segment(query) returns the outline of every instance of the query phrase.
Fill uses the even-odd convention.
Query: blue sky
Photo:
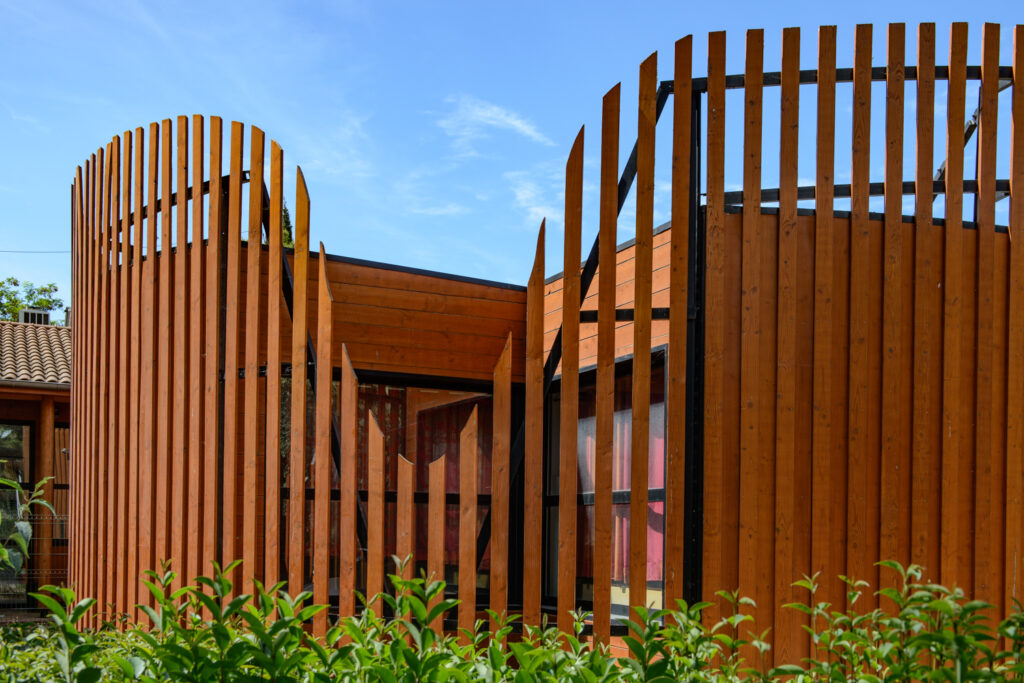
[[[1009,63],[1012,23],[1024,19],[1014,0],[957,2],[833,2],[461,3],[421,2],[261,3],[29,2],[0,0],[0,160],[0,277],[11,275],[38,283],[55,281],[69,299],[69,254],[7,253],[11,250],[67,250],[69,243],[69,186],[76,166],[118,132],[168,117],[202,112],[257,125],[284,147],[290,206],[296,163],[303,168],[312,198],[312,238],[337,254],[525,284],[541,217],[550,220],[548,273],[560,270],[563,174],[567,152],[580,126],[587,124],[584,253],[595,235],[601,96],[616,83],[622,81],[622,164],[635,137],[637,69],[648,53],[660,51],[659,79],[671,78],[672,44],[688,32],[695,36],[695,70],[702,76],[708,30],[729,29],[729,71],[742,72],[744,29],[765,27],[765,69],[778,70],[780,28],[793,25],[803,27],[803,68],[813,68],[817,25],[839,24],[839,65],[852,64],[853,26],[859,22],[875,22],[875,63],[884,63],[885,22],[906,21],[908,62],[913,64],[917,21],[937,22],[939,63],[945,63],[949,21],[971,22],[971,64],[979,63],[981,23],[1003,23],[1002,63]],[[659,143],[656,220],[667,219],[668,149]],[[836,182],[843,182],[849,133],[839,122]],[[813,155],[808,144],[801,150],[801,176],[813,177]],[[765,185],[774,169],[771,135],[765,134]],[[632,203],[620,218],[620,240],[631,238]],[[738,133],[731,127],[726,151],[738,150]],[[802,121],[813,115],[812,101],[806,101]],[[766,120],[773,100],[765,94]],[[730,156],[730,175],[740,167]],[[873,129],[880,145],[881,121]]]

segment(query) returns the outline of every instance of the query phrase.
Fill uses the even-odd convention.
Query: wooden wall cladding
[[[1000,28],[984,25],[979,66],[970,66],[966,24],[951,26],[947,66],[936,65],[936,28],[917,27],[915,64],[908,65],[904,25],[886,28],[885,65],[872,63],[873,27],[856,27],[851,69],[841,68],[835,26],[818,31],[816,69],[801,70],[800,30],[783,31],[778,72],[760,30],[747,31],[743,73],[728,75],[725,32],[708,35],[707,78],[693,78],[692,38],[676,43],[672,82],[658,82],[656,54],[641,65],[636,156],[636,244],[616,250],[616,220],[628,196],[619,180],[619,86],[605,96],[601,134],[600,231],[590,266],[579,268],[585,179],[582,129],[566,163],[564,277],[544,283],[544,223],[528,289],[309,253],[310,199],[297,173],[295,257],[273,240],[256,254],[265,208],[282,206],[283,158],[272,141],[269,193],[244,170],[246,139],[253,178],[263,176],[263,132],[209,120],[209,187],[203,179],[203,120],[171,119],[114,138],[76,170],[72,191],[73,294],[75,302],[70,576],[82,594],[97,595],[121,612],[148,598],[136,578],[169,554],[191,574],[217,559],[246,558],[238,580],[287,577],[293,591],[311,582],[320,598],[329,594],[328,478],[340,478],[338,553],[343,571],[370,567],[370,586],[380,586],[392,538],[384,509],[369,516],[368,561],[358,564],[357,426],[371,417],[358,414],[358,372],[391,373],[494,383],[495,405],[507,412],[512,383],[526,382],[522,440],[501,419],[467,427],[495,438],[495,471],[524,476],[525,555],[500,543],[489,558],[520,564],[525,622],[540,622],[542,566],[555,563],[559,623],[578,602],[577,538],[593,537],[606,557],[612,493],[609,472],[614,358],[634,356],[634,393],[650,393],[648,349],[667,345],[664,597],[714,598],[718,589],[737,589],[755,599],[758,629],[771,628],[779,660],[795,660],[809,651],[800,616],[781,606],[801,597],[790,585],[803,574],[822,573],[820,599],[844,607],[840,573],[887,585],[874,562],[882,558],[924,564],[927,578],[958,585],[1007,612],[1017,597],[1024,521],[1024,235],[1024,78],[1024,26],[1014,29],[1012,66],[999,66]],[[595,535],[578,529],[577,370],[597,365]],[[671,96],[671,230],[654,230],[652,204],[656,121]],[[444,461],[429,467],[427,565],[436,575],[445,572]],[[480,509],[462,500],[458,566],[463,596],[483,580],[472,532]],[[544,445],[556,426],[563,437],[548,474],[559,471],[559,514],[544,534]],[[447,616],[468,624],[483,605],[509,605],[514,572],[490,565],[490,599]],[[594,573],[595,637],[606,642],[611,632],[610,576],[604,567]],[[965,180],[965,107],[978,89],[976,174]],[[700,555],[687,553],[687,493],[701,489]],[[630,417],[634,450],[645,451],[650,405],[641,397]],[[286,375],[291,416],[288,450],[267,405],[283,401]],[[798,188],[798,145],[812,140],[813,182]],[[404,466],[400,539],[409,547],[408,466]],[[728,90],[743,90],[735,131],[726,125]],[[558,417],[545,411],[545,396],[562,373]],[[467,459],[459,488],[476,491],[477,458]],[[340,405],[322,393],[336,366],[341,367]],[[934,138],[945,134],[945,166],[936,182]],[[501,523],[515,506],[498,494],[489,513]],[[376,454],[371,501],[387,499]],[[644,518],[647,500],[639,490],[630,501],[636,518]],[[645,595],[636,556],[631,602]],[[837,185],[837,159],[850,167],[850,184]],[[315,444],[303,438],[313,400]],[[692,318],[686,302],[693,284],[701,290]],[[615,309],[633,309],[634,322],[615,322]],[[778,164],[778,190],[769,186],[767,164]],[[357,609],[348,593],[339,597],[341,614]],[[850,129],[850,150],[836,148],[844,126]],[[913,163],[904,164],[904,142],[914,139]],[[356,576],[341,577],[343,592],[360,586]],[[635,462],[632,476],[647,479],[646,462]],[[813,134],[800,137],[799,121],[813,121]]]
[[[220,562],[243,561],[231,574],[236,591],[251,591],[253,579],[272,584],[285,577],[293,595],[311,583],[317,600],[328,602],[332,565],[349,570],[340,612],[353,614],[357,547],[356,423],[368,415],[358,415],[358,373],[367,370],[494,383],[506,416],[496,434],[507,461],[512,382],[523,377],[526,289],[353,261],[309,252],[310,200],[300,168],[296,174],[295,251],[281,247],[284,152],[270,140],[269,184],[263,183],[267,142],[262,131],[233,121],[226,134],[220,118],[167,119],[116,137],[77,171],[72,191],[75,319],[72,435],[72,520],[70,581],[83,593],[101,598],[91,616],[105,618],[151,600],[138,578],[170,559],[177,587]],[[372,588],[383,587],[390,560],[382,554],[392,541],[381,523],[370,535]],[[507,572],[508,556],[489,568],[500,587]],[[332,515],[331,492],[342,476],[340,515]],[[466,530],[465,558],[475,552],[476,528]],[[332,397],[333,375],[341,367],[340,400]],[[326,611],[312,624],[317,634],[327,630]],[[383,502],[383,474],[372,493]],[[492,603],[501,607],[506,599],[503,585]]]

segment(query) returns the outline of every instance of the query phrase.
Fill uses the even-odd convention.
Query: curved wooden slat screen
[[[428,277],[398,288],[389,301],[425,295],[413,321],[436,310],[488,324],[487,340],[465,353],[466,374],[491,385],[496,413],[492,425],[474,407],[455,472],[447,453],[432,460],[426,480],[406,462],[392,474],[383,454],[387,418],[361,406],[357,373],[396,367],[369,344],[354,315],[373,282],[364,274],[335,281],[328,255],[309,253],[310,199],[300,170],[296,177],[295,256],[282,247],[283,153],[273,140],[265,190],[263,132],[232,123],[225,176],[222,125],[219,118],[181,117],[118,135],[76,171],[72,192],[74,337],[71,581],[123,613],[148,598],[136,578],[168,557],[190,578],[214,562],[240,558],[239,591],[256,579],[312,592],[347,616],[358,609],[353,590],[383,586],[393,534],[405,552],[423,543],[426,569],[440,579],[451,555],[463,605],[445,623],[471,626],[485,607],[522,613],[527,624],[539,624],[545,609],[566,629],[577,606],[594,609],[593,634],[603,642],[622,629],[623,605],[707,598],[726,588],[755,598],[758,630],[773,628],[776,660],[795,660],[809,650],[800,615],[781,606],[804,597],[791,584],[803,574],[822,573],[818,599],[845,606],[841,573],[881,585],[893,580],[873,564],[883,558],[924,564],[927,575],[1008,610],[1020,590],[1024,476],[1024,236],[1024,97],[1020,83],[1024,28],[1013,29],[1013,66],[999,66],[1000,28],[986,24],[977,61],[968,54],[966,25],[950,27],[947,65],[934,54],[942,40],[932,24],[918,26],[909,66],[905,26],[896,23],[885,28],[885,64],[871,60],[879,38],[869,25],[855,28],[852,55],[841,54],[835,26],[817,31],[817,68],[801,70],[801,31],[785,29],[778,58],[766,51],[763,31],[748,31],[743,72],[730,76],[725,32],[707,36],[707,77],[693,77],[693,38],[675,44],[671,80],[658,81],[656,54],[640,67],[636,148],[620,167],[619,86],[604,97],[597,213],[585,205],[584,131],[575,139],[566,168],[564,276],[544,285],[544,224],[526,290],[497,294],[487,315],[465,282],[431,293]],[[636,243],[616,250],[616,225],[636,180]],[[457,367],[461,353],[387,346],[384,353]],[[671,235],[653,229],[661,180],[670,190]],[[593,390],[594,435],[581,428],[579,396]],[[370,433],[369,476],[360,485],[360,436]],[[484,468],[478,440],[493,433],[493,469]],[[670,97],[673,114],[659,123],[671,144],[658,146],[657,125]],[[452,339],[433,323],[423,337],[444,345]],[[583,233],[598,235],[581,267]],[[622,408],[617,371],[630,374]],[[671,163],[656,163],[655,151],[671,149]],[[446,546],[446,518],[460,527]],[[580,379],[597,364],[592,390]],[[394,526],[384,510],[397,499]],[[426,524],[412,519],[425,501]]]

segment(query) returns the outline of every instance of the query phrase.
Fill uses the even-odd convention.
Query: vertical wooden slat
[[[43,396],[40,402],[38,473],[36,477],[40,481],[55,474],[54,469],[54,401],[53,396]],[[41,538],[37,566],[41,579],[40,584],[53,584],[57,583],[51,574],[53,561],[53,542],[56,520],[52,517],[46,516],[47,523],[44,528],[50,532]],[[49,481],[44,488],[44,495],[48,501],[53,501],[53,482]]]
[[[1006,462],[1005,583],[1004,614],[1011,614],[1015,599],[1019,601],[1024,593],[1021,585],[1023,520],[1022,515],[1022,486],[1024,482],[1024,243],[1024,158],[1024,26],[1016,25],[1013,36],[1013,70],[1010,157],[1010,182],[1011,200],[1009,214],[1010,250],[1009,263],[1007,358],[1007,391]]]
[[[717,590],[734,588],[736,546],[734,530],[726,521],[726,505],[722,500],[725,492],[733,490],[730,484],[733,474],[726,465],[727,458],[725,421],[726,417],[726,328],[721,310],[726,290],[726,259],[724,225],[724,156],[726,37],[724,32],[713,32],[708,35],[708,64],[706,182],[707,195],[706,214],[706,271],[705,298],[708,304],[705,327],[704,470],[703,563],[702,573],[703,599],[716,604],[707,610],[708,623],[716,623],[719,613]]]
[[[428,464],[428,527],[427,550],[427,574],[430,581],[445,581],[444,560],[444,547],[446,504],[446,471],[447,453]],[[444,614],[438,616],[432,625],[435,631],[440,631],[443,627]],[[431,603],[432,608],[445,596],[437,596]]]
[[[631,459],[629,607],[647,606],[647,559],[650,417],[651,318],[652,274],[654,160],[656,115],[657,56],[655,52],[641,64],[639,77],[637,182],[634,294]],[[630,617],[640,618],[631,612]]]
[[[693,227],[690,223],[691,140],[692,72],[692,36],[686,36],[675,43],[673,127],[671,222],[674,227],[671,233],[669,295],[670,314],[667,359],[668,382],[666,410],[665,495],[665,544],[664,563],[665,585],[665,607],[672,610],[683,596],[684,578],[696,568],[684,566],[685,546],[685,475],[687,348],[688,306],[689,238]]]
[[[414,538],[415,524],[414,486],[415,476],[415,465],[403,455],[399,455],[397,465],[396,548],[396,554],[399,560],[406,563],[400,575],[407,580],[413,579],[415,566],[415,542]]]
[[[1001,604],[1003,600],[1001,574],[1003,567],[1002,557],[1004,484],[996,458],[993,429],[995,352],[994,327],[994,274],[996,146],[997,109],[998,105],[999,25],[986,23],[983,28],[982,72],[978,132],[978,191],[976,197],[977,244],[976,295],[977,325],[976,332],[977,346],[975,423],[976,463],[975,571],[974,596],[992,604]]]
[[[889,24],[887,55],[885,183],[883,325],[883,376],[887,385],[882,397],[881,504],[880,557],[905,562],[910,558],[903,554],[902,530],[900,522],[901,508],[909,498],[909,491],[904,492],[904,483],[910,480],[904,476],[900,429],[905,409],[900,400],[904,378],[901,373],[903,340],[901,295],[904,266],[902,259],[902,210],[903,104],[904,85],[903,68],[905,41],[903,24]],[[881,572],[880,586],[893,585],[895,579],[890,572]]]
[[[98,251],[97,271],[94,276],[94,281],[98,286],[96,300],[97,315],[93,335],[96,374],[94,401],[94,427],[96,435],[92,469],[91,534],[94,540],[94,555],[88,560],[93,594],[99,598],[95,616],[102,616],[105,610],[105,584],[103,572],[105,558],[108,548],[106,536],[106,499],[109,494],[107,483],[106,457],[109,442],[107,426],[109,385],[108,381],[109,309],[110,269],[110,196],[112,148],[108,142],[99,166],[102,177],[98,182],[99,196],[98,222],[95,227]]]
[[[78,197],[81,185],[81,167],[77,167],[71,189],[71,295],[75,301],[79,300],[81,293],[79,276],[80,272],[80,242],[81,224],[79,215],[81,203]],[[70,420],[71,424],[70,449],[72,454],[77,454],[77,446],[80,429],[78,392],[81,387],[79,353],[81,335],[72,335],[72,385],[70,391]],[[69,517],[69,530],[72,536],[69,538],[68,585],[74,585],[77,579],[76,569],[73,555],[77,549],[74,536],[76,520],[72,513]],[[72,484],[77,484],[75,464],[78,456],[73,456],[70,463],[69,478]],[[75,495],[71,494],[69,502],[69,512],[73,512]],[[76,314],[80,309],[76,303]]]
[[[340,475],[339,584],[339,613],[341,617],[353,616],[355,612],[356,569],[359,550],[357,543],[358,491],[357,460],[358,411],[358,382],[350,361],[347,349],[343,343],[341,350],[341,382],[339,394],[341,417],[340,453],[341,459]]]
[[[98,436],[97,421],[98,393],[98,377],[97,328],[100,317],[99,302],[100,235],[99,230],[100,216],[102,212],[103,148],[98,148],[91,169],[90,197],[91,201],[87,239],[89,254],[87,266],[88,288],[88,342],[86,363],[87,369],[87,391],[86,396],[88,416],[86,449],[84,460],[86,490],[83,497],[83,513],[85,545],[82,574],[84,579],[84,587],[90,595],[95,595],[94,576],[94,564],[88,560],[96,557],[95,510],[96,483],[95,479]]]
[[[962,354],[963,300],[965,296],[963,268],[964,234],[962,225],[963,199],[963,140],[966,79],[967,24],[955,23],[951,26],[947,107],[945,197],[943,337],[942,498],[945,502],[942,514],[942,563],[940,578],[944,584],[970,585],[969,550],[972,534],[969,530],[968,497],[965,493],[966,483],[961,474],[973,470],[973,463],[966,463],[961,455],[962,423],[961,403],[963,399]]]
[[[156,467],[154,475],[155,505],[154,569],[158,569],[161,562],[172,559],[170,555],[171,500],[171,464],[173,421],[173,392],[174,361],[172,345],[174,332],[174,293],[177,289],[173,264],[171,195],[172,191],[172,127],[170,119],[164,119],[161,126],[160,214],[160,224],[158,307],[156,317],[157,352],[156,421]],[[154,267],[157,262],[154,252]]]
[[[249,220],[246,252],[247,262],[246,284],[244,413],[246,426],[244,439],[242,508],[243,512],[242,549],[244,591],[252,590],[252,580],[263,576],[257,564],[257,521],[262,517],[261,502],[258,492],[259,462],[259,432],[255,426],[261,418],[259,376],[261,336],[264,332],[261,317],[263,305],[260,294],[262,248],[263,177],[265,137],[262,129],[252,126],[250,130],[250,172],[248,216]]]
[[[200,114],[192,117],[192,211],[191,242],[188,247],[190,272],[189,309],[188,414],[188,450],[187,531],[188,547],[187,564],[183,569],[187,581],[193,580],[205,570],[201,540],[204,534],[204,505],[206,494],[203,468],[205,420],[204,389],[205,370],[204,366],[205,322],[205,255],[203,217],[204,202],[202,189],[204,178],[204,119]]]
[[[870,507],[877,505],[877,482],[871,477],[874,470],[869,464],[878,445],[871,441],[869,422],[871,412],[877,409],[870,387],[871,349],[870,321],[871,288],[865,285],[851,287],[850,294],[849,418],[848,424],[849,456],[848,476],[847,548],[849,576],[877,585],[877,570],[873,564],[878,560],[877,529],[872,529]],[[869,283],[871,268],[871,226],[869,222],[870,142],[872,30],[870,24],[857,25],[855,36],[851,168],[850,280],[854,283]],[[865,595],[864,599],[871,603],[873,596]]]
[[[833,334],[835,271],[835,244],[833,211],[835,102],[835,27],[821,27],[819,31],[818,64],[817,151],[815,201],[814,402],[813,442],[814,446],[812,497],[812,570],[822,572],[822,598],[838,606],[843,605],[843,594],[837,578],[843,569],[834,556],[832,550],[837,525],[836,508],[842,501],[833,500],[831,487],[838,474],[833,467],[832,450],[835,393],[833,366],[838,341]],[[845,513],[841,522],[845,525]]]
[[[232,121],[229,164],[230,172],[228,204],[226,293],[224,298],[225,316],[224,351],[223,466],[223,481],[221,557],[225,565],[239,558],[238,538],[240,525],[238,499],[238,485],[239,379],[241,296],[241,246],[242,174],[244,129],[241,123]]]
[[[476,614],[476,590],[477,568],[476,545],[478,510],[478,409],[475,405],[460,434],[459,469],[459,498],[460,502],[459,533],[458,598],[460,602],[458,609],[458,629],[473,633]],[[464,632],[460,637],[460,641],[464,644],[471,642]]]
[[[511,426],[511,349],[512,337],[510,332],[494,369],[493,378],[492,443],[491,454],[491,514],[490,563],[489,589],[490,593],[490,609],[499,616],[507,613],[507,604],[509,504],[509,492],[510,484],[509,469]]]
[[[141,410],[139,489],[139,570],[137,575],[140,579],[146,570],[157,569],[154,553],[154,465],[156,438],[156,356],[157,342],[156,338],[157,238],[156,216],[157,212],[157,192],[159,181],[159,124],[151,122],[149,133],[149,153],[146,180],[147,195],[146,228],[146,252],[143,263],[143,292],[142,359],[140,366],[140,380],[142,387],[140,394]],[[151,599],[146,590],[137,584],[138,599],[140,603],[149,604]]]
[[[321,241],[319,248],[319,268],[318,287],[316,399],[315,413],[316,425],[315,458],[315,483],[313,580],[315,604],[327,605],[330,570],[330,540],[331,534],[330,511],[331,479],[331,459],[330,455],[332,424],[331,396],[332,392],[332,356],[333,332],[332,321],[333,299],[330,291],[324,247]],[[326,635],[328,610],[324,609],[314,617],[314,634],[319,637]],[[254,177],[262,178],[262,170],[259,175]],[[253,238],[250,233],[250,245]]]
[[[558,535],[557,625],[560,630],[569,633],[572,625],[572,613],[575,609],[577,524],[577,442],[579,365],[580,255],[584,131],[582,127],[574,143],[566,166],[564,267],[563,271],[562,370],[560,416],[559,496]]]
[[[271,140],[268,259],[266,404],[265,465],[264,567],[262,572],[266,586],[276,585],[280,579],[281,553],[281,489],[282,485],[281,464],[281,373],[282,269],[283,152],[279,144]]]
[[[929,579],[937,578],[939,573],[939,544],[940,484],[936,482],[941,442],[941,349],[940,345],[941,285],[939,270],[941,255],[932,220],[932,193],[935,80],[935,24],[921,24],[918,29],[916,122],[915,221],[914,347],[912,493],[911,523],[912,527],[911,558],[914,563],[924,566]]]
[[[797,218],[800,32],[797,27],[783,30],[780,111],[780,150],[784,150],[779,159],[778,324],[777,344],[778,382],[778,400],[776,404],[776,532],[774,621],[776,662],[797,661],[806,650],[806,637],[800,634],[801,619],[796,611],[782,606],[799,598],[791,584],[810,570],[799,563],[796,528],[807,523],[800,515],[797,503],[798,497],[810,488],[799,491],[800,477],[808,476],[798,468],[797,365],[800,361],[797,350],[798,326],[798,274],[806,265],[799,261]]]
[[[307,367],[306,363],[309,239],[309,198],[301,168],[297,168],[296,203],[296,214],[294,244],[293,308],[292,313],[290,443],[288,523],[289,527],[288,562],[289,592],[296,593],[301,590],[304,583],[303,549],[304,545],[305,509],[306,413],[306,389]]]
[[[177,121],[177,146],[175,162],[176,176],[176,247],[173,253],[174,278],[173,383],[173,426],[170,471],[171,502],[168,509],[172,519],[170,526],[170,556],[179,575],[176,585],[180,586],[182,578],[188,579],[188,562],[190,554],[185,534],[190,524],[189,492],[193,483],[188,474],[190,416],[188,415],[190,370],[188,366],[191,334],[188,307],[191,303],[189,269],[188,220],[189,145],[188,120],[187,116],[178,116]],[[169,243],[164,252],[169,256],[171,252]],[[197,187],[196,194],[202,194]]]
[[[204,397],[203,406],[205,420],[204,429],[203,491],[204,497],[203,572],[211,570],[210,563],[217,561],[220,544],[219,524],[221,497],[218,466],[221,450],[221,375],[223,359],[220,343],[222,322],[220,285],[222,270],[221,262],[224,248],[222,234],[223,195],[222,176],[222,119],[215,116],[210,118],[210,181],[208,227],[208,239],[205,267],[206,296],[205,303],[206,322],[205,337]]]
[[[83,514],[85,525],[86,546],[87,557],[95,557],[94,503],[96,491],[94,479],[97,447],[97,373],[97,328],[99,317],[99,265],[100,253],[99,216],[102,211],[103,151],[100,147],[92,166],[90,194],[92,203],[87,237],[89,246],[88,276],[89,280],[88,354],[87,358],[88,388],[87,396],[88,406],[88,422],[87,451],[85,461],[86,489]],[[83,569],[85,587],[94,595],[92,563],[85,559]]]
[[[740,463],[739,588],[742,594],[752,597],[763,610],[771,607],[764,596],[764,589],[769,586],[771,563],[766,562],[760,547],[762,540],[769,542],[774,539],[759,533],[762,507],[761,499],[769,495],[762,482],[774,480],[768,477],[768,444],[762,442],[760,426],[761,400],[761,373],[770,371],[760,366],[762,339],[761,305],[762,295],[762,236],[760,203],[763,69],[763,30],[747,30],[744,99],[743,194],[741,273],[742,325],[741,329],[740,420]],[[757,615],[754,623],[762,624],[767,620]]]
[[[119,446],[117,456],[119,460],[118,477],[118,500],[116,533],[118,541],[115,573],[117,589],[114,600],[118,611],[122,613],[129,611],[127,591],[129,554],[135,540],[128,533],[128,522],[130,489],[135,487],[135,483],[129,479],[131,453],[133,448],[130,438],[130,424],[129,376],[138,345],[129,348],[129,331],[135,323],[130,274],[132,267],[131,249],[132,175],[133,143],[131,131],[126,130],[123,135],[123,159],[121,213],[121,246],[119,343],[118,436]]]
[[[620,88],[618,84],[604,96],[602,116],[601,176],[598,283],[598,324],[595,419],[594,589],[593,631],[596,642],[608,643],[610,638],[612,558],[612,505],[614,438],[614,377],[616,281],[616,235],[617,221]]]
[[[105,303],[106,273],[103,260],[106,255],[104,240],[106,236],[103,224],[108,167],[105,162],[109,156],[101,146],[97,151],[97,160],[94,169],[94,207],[93,222],[90,229],[92,244],[90,305],[91,309],[89,335],[90,342],[89,363],[91,376],[89,384],[90,424],[91,433],[89,442],[86,517],[89,555],[85,561],[86,586],[90,595],[97,595],[98,577],[96,559],[101,551],[101,542],[98,523],[101,512],[99,499],[106,492],[100,489],[101,477],[102,451],[105,447],[105,436],[101,427],[105,414],[105,403],[101,401],[104,390],[102,374],[105,370],[105,356],[100,352],[106,336],[101,337],[106,309]],[[96,610],[90,610],[89,618],[95,618],[99,605]]]
[[[128,546],[126,570],[127,594],[126,602],[132,615],[137,615],[138,587],[137,577],[140,570],[141,550],[140,546],[141,512],[139,504],[141,461],[141,420],[142,331],[143,305],[142,279],[143,263],[142,247],[145,239],[143,219],[143,191],[145,164],[144,153],[145,145],[144,130],[140,127],[135,130],[134,148],[135,170],[133,185],[134,220],[131,277],[132,307],[130,336],[131,360],[130,390],[131,394],[130,406],[128,504]]]
[[[542,221],[538,236],[533,266],[527,285],[525,388],[524,448],[524,549],[534,548],[537,552],[524,552],[523,565],[523,623],[533,626],[540,626],[541,572],[543,556],[543,529],[542,512],[543,498],[544,404],[544,356],[543,333],[544,301],[545,221]],[[431,491],[433,491],[434,472],[431,468]],[[427,540],[433,544],[432,531]]]
[[[80,398],[81,407],[80,424],[81,423],[77,479],[80,483],[80,489],[73,502],[73,516],[78,522],[76,537],[80,539],[75,554],[77,585],[78,590],[86,589],[86,577],[84,573],[83,550],[87,548],[85,509],[87,493],[84,489],[89,448],[89,403],[87,399],[90,390],[88,366],[90,301],[90,262],[91,258],[90,233],[92,222],[93,168],[95,164],[94,153],[85,163],[82,190],[80,249],[81,253],[81,272],[80,277],[82,302],[79,329],[83,330],[79,364],[82,368],[82,388]]]
[[[368,456],[367,541],[366,599],[371,602],[384,590],[384,544],[385,522],[384,515],[385,471],[383,435],[376,416],[371,410],[367,415]],[[383,610],[383,605],[378,604],[376,610]]]
[[[119,552],[119,538],[116,533],[118,502],[124,490],[117,486],[118,474],[124,462],[119,456],[120,447],[118,410],[119,386],[118,379],[124,374],[118,365],[120,358],[118,338],[119,322],[123,309],[120,298],[119,238],[121,191],[121,158],[120,137],[114,136],[110,148],[110,158],[111,172],[109,177],[110,187],[109,228],[110,255],[108,337],[108,408],[106,428],[108,443],[106,451],[106,482],[108,494],[104,503],[106,510],[106,555],[104,601],[109,611],[116,610],[116,563]]]

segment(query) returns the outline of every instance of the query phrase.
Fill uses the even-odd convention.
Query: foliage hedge
[[[961,590],[921,582],[920,568],[881,563],[899,575],[899,588],[879,590],[885,608],[859,612],[856,605],[868,586],[847,579],[849,609],[841,612],[815,600],[816,582],[811,577],[796,584],[807,590],[807,602],[788,606],[806,614],[813,656],[804,661],[767,668],[768,634],[754,635],[749,600],[732,593],[720,593],[733,610],[716,624],[705,624],[700,615],[709,604],[679,604],[672,610],[639,610],[639,623],[630,623],[631,634],[624,639],[633,656],[616,658],[603,647],[593,647],[579,637],[586,614],[577,614],[575,634],[562,634],[551,628],[525,628],[520,638],[510,620],[500,620],[493,634],[480,622],[467,645],[430,627],[435,617],[458,603],[443,599],[444,583],[391,576],[395,594],[379,595],[360,616],[342,620],[321,640],[310,637],[305,624],[324,606],[308,605],[309,593],[291,597],[278,586],[268,590],[257,584],[255,595],[231,596],[230,569],[197,579],[195,585],[172,591],[174,572],[151,573],[147,582],[155,607],[142,607],[152,623],[146,627],[108,624],[96,630],[84,628],[86,615],[96,604],[91,598],[79,601],[70,589],[49,587],[37,598],[50,610],[53,626],[8,626],[0,630],[0,681],[383,681],[389,683],[424,681],[580,681],[591,683],[610,681],[917,681],[1020,680],[1024,674],[1024,617],[1019,610],[997,625],[984,614],[992,606],[966,599]],[[383,604],[399,618],[386,620],[376,614]]]

